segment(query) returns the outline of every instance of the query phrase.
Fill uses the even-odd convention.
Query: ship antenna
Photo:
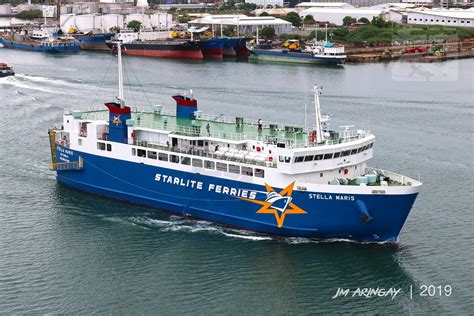
[[[320,97],[322,91],[322,87],[318,86],[314,86],[315,109],[316,129],[316,143],[320,143],[324,141],[323,129],[322,128],[321,117],[320,104],[319,95]]]
[[[119,102],[121,108],[124,108],[124,104],[123,85],[123,75],[122,62],[121,45],[121,41],[117,41],[117,45],[118,63],[118,96],[117,98]]]

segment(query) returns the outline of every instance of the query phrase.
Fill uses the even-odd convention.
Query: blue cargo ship
[[[104,33],[96,34],[89,32],[91,33],[77,34],[70,34],[79,41],[80,48],[83,50],[91,50],[110,51],[110,49],[105,42],[111,40],[115,33]]]
[[[39,39],[35,39],[31,38],[28,34],[21,34],[13,33],[0,38],[0,42],[5,48],[26,50],[33,51],[46,52],[59,53],[72,52],[76,52],[80,50],[79,42],[74,39],[68,38],[57,37],[49,36],[45,38]]]
[[[223,50],[226,39],[224,38],[201,38],[199,41],[199,46],[201,49],[204,58],[209,58],[222,59],[223,57]]]
[[[118,43],[119,84],[117,101],[105,103],[104,109],[71,112],[64,114],[62,129],[49,129],[52,165],[59,182],[76,189],[121,200],[142,204],[185,217],[196,218],[270,235],[315,238],[332,238],[362,241],[396,242],[422,184],[418,181],[392,172],[371,168],[368,164],[374,153],[375,136],[367,131],[345,129],[339,132],[327,129],[328,118],[320,114],[320,88],[315,87],[315,126],[311,128],[242,118],[229,118],[219,115],[205,115],[198,110],[198,103],[192,93],[172,96],[176,103],[176,113],[165,113],[159,105],[150,112],[135,110],[125,104],[122,82],[121,49]]]

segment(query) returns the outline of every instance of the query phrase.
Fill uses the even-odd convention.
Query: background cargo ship
[[[294,49],[288,48],[280,49],[268,48],[266,47],[261,49],[259,45],[249,46],[250,54],[250,59],[257,60],[277,62],[298,63],[314,64],[337,65],[344,64],[347,57],[344,52],[344,46],[328,42],[319,42],[305,46],[307,47],[303,50],[299,48]]]
[[[106,41],[111,40],[115,33],[103,33],[99,34],[89,33],[84,34],[71,34],[71,36],[78,40],[80,46],[82,50],[91,50],[108,51],[111,49],[107,46]]]
[[[203,55],[198,42],[183,40],[158,40],[154,41],[148,41],[144,42],[136,41],[122,44],[123,54],[128,55],[152,57],[170,58],[189,59],[203,59]],[[110,41],[107,44],[109,48],[114,49],[117,45]]]
[[[13,33],[0,38],[0,42],[5,48],[44,52],[62,53],[65,52],[75,52],[80,50],[79,42],[74,39],[65,38],[49,36],[45,38],[41,39],[33,39],[27,34]]]

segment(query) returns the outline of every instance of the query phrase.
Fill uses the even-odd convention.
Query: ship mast
[[[123,86],[123,75],[122,64],[121,45],[121,41],[117,41],[117,45],[118,63],[118,96],[117,98],[119,102],[121,108],[125,107],[124,106]]]
[[[319,96],[320,96],[322,91],[322,87],[316,86],[314,86],[315,109],[316,130],[316,142],[319,143],[323,142],[324,140],[323,130],[321,120],[321,113]]]

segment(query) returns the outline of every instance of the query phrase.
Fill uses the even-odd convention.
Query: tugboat
[[[105,110],[82,110],[64,113],[61,129],[49,129],[52,167],[59,182],[76,189],[126,201],[142,204],[185,217],[197,218],[273,236],[340,239],[377,242],[396,242],[422,184],[415,179],[369,166],[374,153],[375,136],[367,130],[351,130],[348,125],[338,132],[328,128],[328,118],[320,114],[321,87],[314,87],[315,125],[311,127],[266,122],[260,119],[256,120],[203,114],[198,108],[198,102],[192,93],[172,96],[176,103],[176,114],[165,113],[159,105],[149,112],[134,110],[124,101],[121,44],[116,42],[118,57],[118,98],[105,104]]]
[[[0,37],[0,42],[5,48],[27,50],[31,51],[50,52],[58,53],[69,52],[76,52],[80,50],[80,46],[78,41],[72,38],[66,37],[56,37],[50,34],[46,35],[42,34],[39,38],[36,32],[32,32],[31,36],[25,31],[18,33],[11,33],[1,38]]]
[[[0,61],[0,77],[14,76],[15,74],[12,68],[5,63],[1,63]]]

